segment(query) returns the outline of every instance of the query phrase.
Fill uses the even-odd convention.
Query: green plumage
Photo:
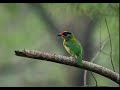
[[[81,44],[77,41],[73,35],[71,35],[67,38],[64,38],[63,45],[68,52],[74,57],[77,59],[77,63],[80,65],[82,65],[82,48]]]

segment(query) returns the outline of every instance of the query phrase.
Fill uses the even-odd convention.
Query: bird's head
[[[71,38],[72,38],[72,33],[67,31],[64,31],[60,33],[59,32],[58,36],[61,36],[63,39],[68,40]]]

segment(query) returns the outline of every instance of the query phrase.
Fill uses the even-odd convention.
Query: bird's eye
[[[67,36],[67,33],[65,31],[64,35]]]
[[[72,33],[68,32],[63,33],[66,35],[70,34],[71,36],[71,34]]]
[[[63,35],[68,37],[72,35],[71,34],[70,32],[62,32]]]
[[[71,35],[71,33],[69,32],[66,33]]]
[[[67,34],[68,39],[70,36],[71,38],[71,34]]]

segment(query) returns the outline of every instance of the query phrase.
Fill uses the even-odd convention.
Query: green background
[[[45,87],[52,86],[56,86],[54,87],[60,86],[64,87],[71,86],[80,86],[76,81],[76,77],[78,77],[78,72],[80,73],[80,70],[77,68],[65,65],[58,64],[52,62],[42,61],[26,58],[15,56],[14,50],[30,49],[28,50],[39,50],[45,52],[57,54],[70,56],[64,49],[62,45],[62,39],[57,37],[57,35],[60,31],[64,31],[64,27],[66,27],[78,37],[82,35],[81,40],[83,40],[83,48],[85,42],[89,42],[84,40],[84,37],[88,37],[87,36],[83,27],[88,27],[84,20],[92,20],[96,22],[92,31],[88,30],[88,34],[91,33],[91,37],[90,42],[94,47],[90,48],[93,54],[91,57],[93,58],[99,49],[100,43],[100,39],[101,43],[108,38],[108,34],[107,29],[105,22],[106,17],[110,31],[112,43],[113,57],[113,61],[115,68],[116,72],[119,73],[119,10],[119,3],[102,3],[100,4],[96,3],[92,4],[82,3],[83,4],[77,3],[65,3],[61,4],[57,3],[46,3],[38,4],[41,6],[40,9],[31,4],[27,3],[20,3],[22,4],[15,3],[7,4],[1,3],[0,6],[0,87],[17,86],[23,87],[26,86],[32,87],[41,86]],[[103,66],[112,70],[112,67],[110,61],[110,56],[105,54],[101,52],[94,62],[95,63]],[[116,83],[100,75],[94,73],[97,80],[99,86],[119,86]],[[103,49],[104,53],[110,53],[110,46],[109,41]],[[93,78],[89,73],[89,79],[87,82],[91,85],[96,85]],[[51,23],[47,22],[49,18],[57,29],[55,30],[51,28]],[[78,78],[77,78],[78,82],[82,82]],[[101,30],[101,40],[100,38],[100,29]],[[80,23],[79,21],[77,18],[80,18]],[[85,53],[89,54],[88,52]]]

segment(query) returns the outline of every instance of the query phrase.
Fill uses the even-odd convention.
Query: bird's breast
[[[67,51],[69,51],[69,47],[68,43],[64,41],[63,44],[63,45]]]

